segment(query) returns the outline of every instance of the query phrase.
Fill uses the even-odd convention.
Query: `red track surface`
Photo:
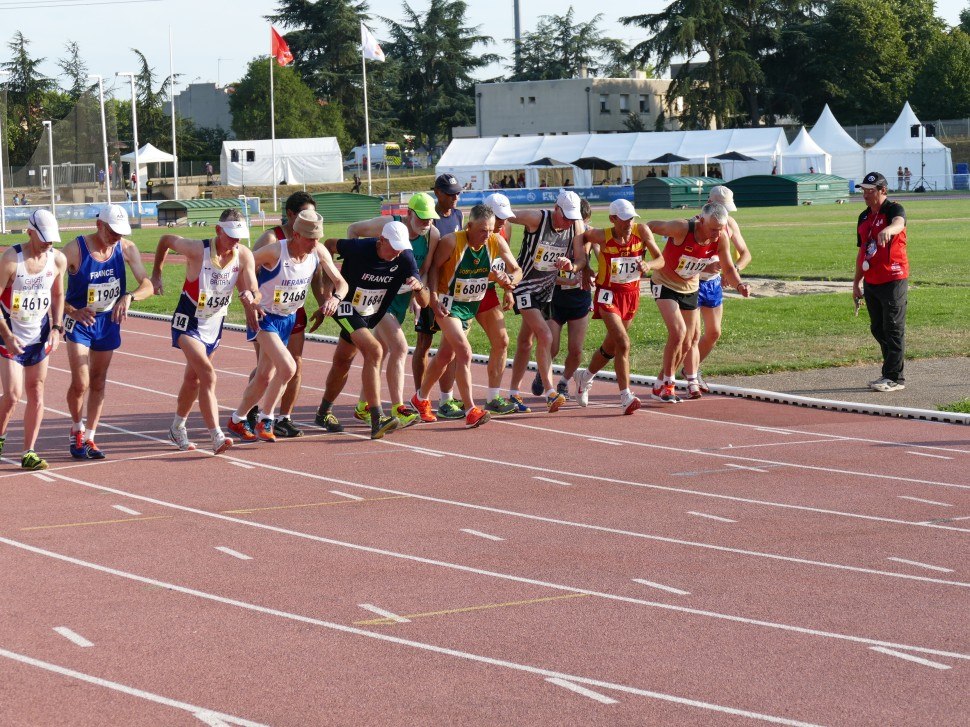
[[[53,465],[41,478],[8,466],[0,474],[0,584],[5,598],[0,621],[1,724],[495,724],[730,724],[761,720],[821,724],[966,724],[970,710],[970,477],[970,437],[962,427],[817,411],[716,396],[674,406],[647,403],[632,417],[619,416],[615,384],[596,383],[589,407],[504,418],[468,432],[458,423],[423,424],[371,443],[350,415],[358,384],[355,374],[337,409],[349,435],[324,435],[311,424],[332,347],[308,343],[300,416],[309,437],[233,448],[225,457],[175,452],[165,438],[183,365],[163,322],[131,321],[113,365],[99,441],[109,460],[78,463],[67,455],[66,355],[55,355],[47,387],[48,412],[38,449]],[[234,407],[253,361],[240,333],[228,333],[216,359],[221,403]],[[64,626],[94,645],[84,647],[53,631]],[[193,413],[190,432],[202,447],[208,439]],[[16,424],[8,436],[8,453],[17,454],[20,434]],[[361,603],[409,619],[392,623]]]

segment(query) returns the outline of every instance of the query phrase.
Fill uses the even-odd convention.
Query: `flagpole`
[[[173,199],[178,201],[179,195],[178,159],[176,141],[176,114],[175,83],[174,62],[172,32],[172,28],[170,25],[169,32],[170,70],[170,90],[171,112],[172,151],[173,159],[173,180],[174,184]]]
[[[273,210],[275,213],[278,209],[277,186],[276,159],[275,130],[275,110],[274,87],[274,73],[273,66],[276,59],[272,51],[269,59],[270,71],[270,93],[271,135],[272,161],[273,199]]]
[[[372,156],[370,147],[369,126],[369,119],[366,68],[366,59],[362,51],[363,84],[365,119],[365,145],[367,164],[368,195],[372,195],[372,177],[371,172]]]

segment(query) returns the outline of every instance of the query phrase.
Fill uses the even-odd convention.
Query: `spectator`
[[[99,191],[104,191],[105,185],[105,171],[103,168],[98,170],[97,179],[99,187]]]
[[[360,193],[361,185],[361,179],[357,173],[355,172],[353,176],[353,184],[352,193]]]
[[[210,186],[213,184],[213,167],[211,163],[207,161],[204,165],[204,170],[206,177],[207,185]]]
[[[904,170],[904,175],[905,187],[906,191],[910,191],[911,177],[912,173],[908,166]]]
[[[525,188],[526,184],[524,172],[520,172],[517,179],[517,188]]]
[[[571,178],[566,178],[563,186],[568,187],[572,186],[572,182]]]
[[[904,183],[904,171],[902,166],[898,166],[897,173],[897,191],[902,191]]]
[[[650,168],[650,169],[646,176],[652,178],[658,177],[654,168]]]
[[[809,174],[814,174],[815,172],[814,166],[810,166],[809,169]]]
[[[14,193],[12,200],[12,206],[16,206],[20,205],[20,199],[17,193]]]

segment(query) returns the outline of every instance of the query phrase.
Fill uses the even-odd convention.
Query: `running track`
[[[632,417],[618,416],[616,384],[596,383],[589,408],[502,418],[470,432],[457,423],[420,425],[372,443],[350,415],[359,380],[355,372],[337,410],[349,433],[325,436],[312,426],[332,347],[308,342],[300,420],[310,436],[297,440],[233,447],[228,457],[177,451],[165,439],[183,366],[163,322],[133,320],[111,368],[106,411],[97,437],[110,458],[103,462],[73,462],[66,453],[66,354],[59,350],[52,362],[40,449],[53,468],[45,473],[22,473],[10,457],[0,472],[0,588],[0,720],[1,724],[673,724],[966,724],[970,713],[970,439],[963,427],[820,411],[714,396],[674,406],[647,403]],[[235,404],[254,359],[241,334],[229,331],[216,358],[223,409]],[[18,456],[21,434],[17,423],[8,436],[8,454]],[[208,440],[195,413],[189,431],[201,446]],[[484,366],[474,366],[477,384],[484,384]]]

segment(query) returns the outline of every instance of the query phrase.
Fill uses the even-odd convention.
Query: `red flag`
[[[294,58],[286,42],[275,29],[271,27],[271,53],[276,59],[281,67],[293,62]]]

